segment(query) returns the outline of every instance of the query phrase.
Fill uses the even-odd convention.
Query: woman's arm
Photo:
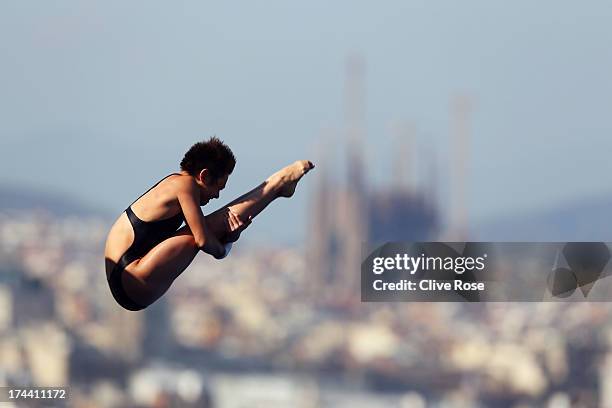
[[[191,180],[183,184],[179,190],[177,197],[187,224],[193,235],[196,245],[203,251],[211,255],[217,259],[222,259],[225,255],[225,248],[211,231],[206,224],[205,219],[199,204],[199,191]]]

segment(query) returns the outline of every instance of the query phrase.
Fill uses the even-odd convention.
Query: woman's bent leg
[[[165,293],[174,281],[187,267],[193,260],[198,251],[198,249],[190,229],[185,225],[173,235],[152,248],[144,257],[126,267],[122,282],[125,291],[134,302],[144,306],[148,306]]]

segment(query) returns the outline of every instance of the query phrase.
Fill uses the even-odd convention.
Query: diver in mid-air
[[[298,161],[276,172],[254,189],[205,217],[200,207],[208,203],[213,198],[218,198],[235,166],[236,160],[230,148],[215,136],[207,141],[194,144],[186,153],[180,164],[181,171],[167,176],[152,187],[129,206],[119,217],[110,230],[105,247],[106,273],[111,292],[117,303],[127,310],[135,311],[144,309],[154,302],[166,292],[176,278],[186,269],[199,251],[203,251],[218,259],[225,258],[232,245],[257,214],[278,197],[291,197],[301,177],[315,167],[309,160]],[[185,226],[179,228],[185,222]]]

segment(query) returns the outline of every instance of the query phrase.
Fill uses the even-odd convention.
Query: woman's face
[[[226,175],[215,179],[208,174],[208,177],[204,177],[203,182],[200,186],[200,205],[204,205],[208,203],[211,199],[218,198],[220,191],[224,189],[226,185],[229,175]]]

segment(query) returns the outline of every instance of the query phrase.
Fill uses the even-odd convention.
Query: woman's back
[[[181,187],[180,179],[186,176],[182,174],[174,173],[161,180],[136,200],[121,214],[112,227],[108,235],[105,248],[105,257],[117,264],[123,256],[135,243],[142,247],[135,255],[140,254],[144,248],[152,246],[170,231],[175,231],[183,221],[181,209],[176,195]],[[128,263],[130,263],[135,259],[131,259]],[[111,272],[107,270],[107,274]]]

